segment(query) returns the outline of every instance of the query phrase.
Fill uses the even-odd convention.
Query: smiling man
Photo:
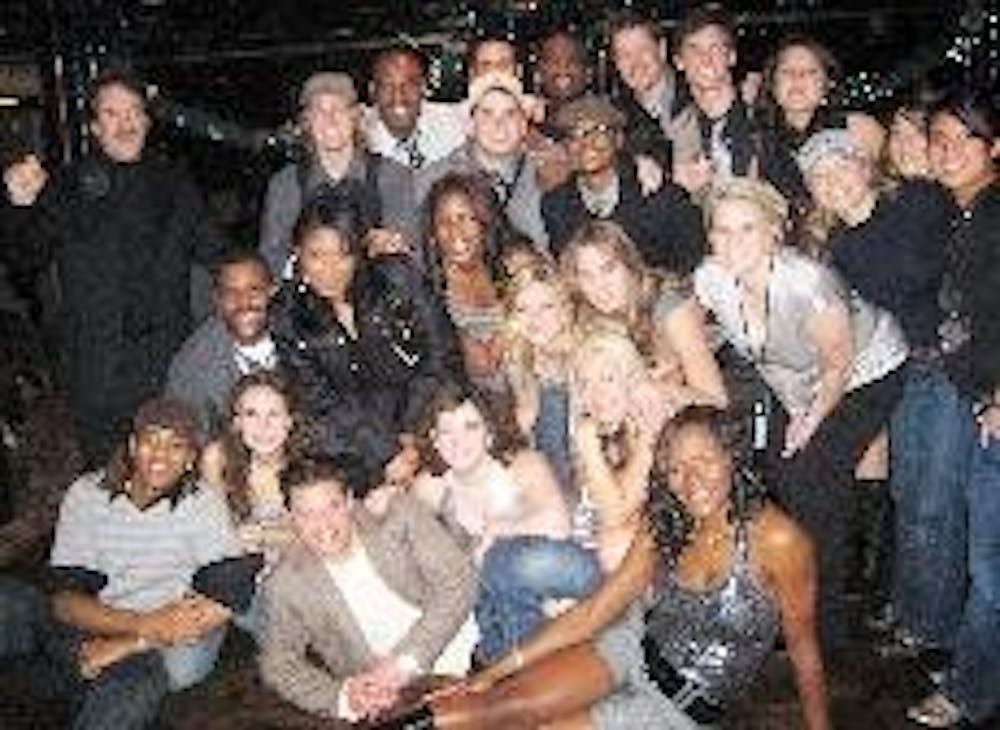
[[[170,357],[191,330],[190,280],[193,263],[211,265],[224,247],[217,231],[209,225],[201,195],[189,177],[173,165],[146,153],[146,139],[151,127],[143,85],[124,73],[108,71],[97,78],[90,99],[92,152],[51,178],[37,165],[31,175],[4,178],[13,205],[5,211],[4,237],[12,249],[7,259],[19,274],[38,275],[54,263],[61,295],[54,305],[61,372],[85,461],[93,468],[104,463],[138,405],[163,387]]]
[[[569,103],[560,110],[556,120],[567,138],[571,158],[577,171],[574,178],[544,196],[542,202],[543,216],[549,233],[551,250],[557,255],[581,226],[590,218],[613,220],[621,226],[635,243],[647,264],[680,273],[688,273],[699,263],[704,251],[704,234],[699,211],[690,201],[685,191],[668,181],[657,192],[643,196],[632,160],[622,156],[625,116],[605,98],[589,95]]]
[[[265,584],[266,627],[259,661],[263,681],[293,704],[313,714],[355,721],[381,715],[399,700],[401,690],[419,677],[430,673],[460,675],[468,670],[476,635],[470,618],[476,584],[472,564],[440,524],[413,496],[401,495],[393,500],[386,515],[377,519],[360,504],[371,485],[362,467],[352,459],[314,456],[291,465],[285,475],[286,497],[298,541]],[[319,657],[321,665],[311,660],[309,655]]]
[[[220,424],[226,413],[226,402],[232,387],[241,375],[260,370],[270,370],[277,366],[277,357],[274,344],[267,329],[267,308],[275,287],[266,261],[257,251],[235,251],[219,263],[215,271],[215,314],[203,323],[185,342],[171,361],[166,392],[187,403],[195,410],[204,434]]]

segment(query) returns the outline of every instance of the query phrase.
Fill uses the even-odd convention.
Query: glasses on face
[[[574,127],[570,132],[570,137],[575,140],[580,140],[591,139],[599,137],[607,137],[612,135],[616,130],[613,126],[603,123]]]

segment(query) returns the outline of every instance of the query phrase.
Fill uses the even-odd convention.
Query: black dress
[[[271,309],[271,330],[282,364],[300,388],[306,410],[321,426],[321,440],[331,453],[351,452],[362,457],[366,463],[378,468],[398,450],[398,435],[415,431],[431,396],[444,380],[461,376],[461,362],[448,316],[417,270],[402,257],[385,255],[358,272],[351,291],[357,337],[352,337],[335,316],[328,304],[300,282],[288,282],[276,296]]]

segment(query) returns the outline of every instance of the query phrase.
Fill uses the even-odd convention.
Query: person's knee
[[[89,685],[73,724],[73,730],[144,730],[152,725],[159,711],[160,706],[168,690],[168,678],[160,655],[156,652],[147,652],[126,659],[106,669],[99,678]]]
[[[40,591],[28,584],[5,576],[0,576],[0,657],[7,657],[32,653],[37,643],[36,629],[42,619],[46,610],[45,600]]]
[[[171,692],[183,691],[200,683],[211,673],[215,666],[224,636],[224,629],[218,629],[195,644],[175,646],[160,651]]]

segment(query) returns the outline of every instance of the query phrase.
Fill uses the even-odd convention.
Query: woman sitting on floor
[[[666,484],[652,489],[645,524],[620,567],[599,590],[469,682],[437,697],[408,715],[381,726],[385,728],[511,729],[532,727],[587,728],[693,728],[717,722],[725,713],[725,704],[753,683],[781,630],[794,668],[807,728],[821,730],[829,727],[823,666],[815,626],[816,567],[809,537],[791,520],[773,505],[750,504],[734,471],[730,449],[724,443],[718,412],[697,406],[680,414],[665,432],[659,447]]]

